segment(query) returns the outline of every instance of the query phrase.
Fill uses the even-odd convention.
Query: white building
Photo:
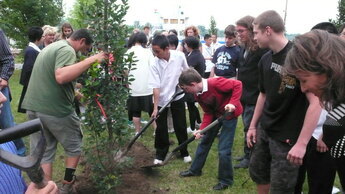
[[[185,14],[181,6],[178,6],[178,7],[170,9],[169,11],[165,11],[164,13],[160,13],[157,9],[157,11],[155,11],[157,19],[158,17],[159,19],[159,23],[154,25],[156,28],[152,30],[154,31],[159,30],[161,31],[162,30],[170,31],[168,30],[174,29],[178,32],[180,36],[183,36],[183,32],[186,27],[189,26],[188,22],[188,18]]]

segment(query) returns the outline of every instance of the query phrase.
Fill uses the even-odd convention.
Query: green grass
[[[236,194],[243,193],[247,194],[256,193],[256,187],[252,180],[249,177],[248,170],[244,169],[234,170],[234,184],[230,189],[220,192],[213,191],[212,188],[217,182],[218,166],[218,153],[217,151],[218,139],[216,139],[211,149],[204,167],[202,176],[198,177],[181,178],[178,176],[180,171],[187,170],[191,164],[186,164],[182,161],[177,159],[173,160],[166,166],[159,168],[158,175],[152,177],[156,184],[152,187],[171,193],[227,193]],[[13,113],[16,123],[21,123],[27,121],[26,114],[18,113],[17,110],[19,99],[21,93],[22,87],[19,83],[20,70],[16,70],[10,81],[10,86],[13,99],[11,103]],[[243,128],[241,118],[238,121],[233,148],[232,156],[239,156],[243,154],[243,139],[244,135],[242,129]],[[59,145],[54,166],[53,180],[58,182],[64,177],[64,167],[63,150]],[[154,150],[154,146],[153,145],[154,139],[152,135],[153,129],[151,128],[138,140],[144,143],[149,149]],[[188,149],[193,158],[198,142],[197,140],[189,144]],[[77,171],[77,175],[83,170],[81,164]],[[170,134],[170,138],[177,142],[174,134]],[[337,177],[335,184],[340,189],[340,184]],[[25,137],[25,141],[28,147],[28,137]],[[305,183],[304,193],[307,193],[307,187]],[[176,147],[176,142],[171,148]],[[237,163],[234,160],[233,165]]]
[[[218,143],[218,138],[216,138],[209,153],[208,157],[202,172],[202,176],[197,177],[179,178],[179,172],[186,170],[190,167],[190,164],[183,163],[182,159],[174,159],[164,166],[159,168],[159,170],[154,170],[160,172],[154,178],[157,182],[156,188],[173,193],[234,193],[232,194],[244,193],[249,194],[256,193],[256,186],[249,177],[248,170],[244,169],[234,170],[234,183],[232,187],[222,192],[212,190],[213,186],[218,183],[217,177],[218,173],[218,151],[217,147]],[[232,156],[239,156],[243,154],[243,139],[242,122],[239,118],[237,128],[236,130],[235,139]],[[154,139],[152,135],[154,129],[150,128],[140,140],[142,142],[148,147],[153,149]],[[188,145],[188,149],[193,159],[196,148],[200,140],[196,140]],[[174,134],[170,134],[170,139],[174,140],[175,144],[170,147],[170,151],[177,146],[177,140]],[[237,163],[234,160],[233,165]],[[190,133],[188,137],[192,137]]]

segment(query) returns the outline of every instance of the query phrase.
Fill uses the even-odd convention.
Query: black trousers
[[[167,117],[168,109],[165,109],[159,116],[156,121],[157,125],[155,136],[156,159],[163,160],[164,160],[169,150],[169,138],[167,122]],[[170,107],[172,115],[174,130],[179,144],[180,144],[187,140],[188,138],[186,127],[186,117],[185,104],[183,98],[182,99],[175,101],[172,102]],[[187,146],[186,146],[180,150],[181,156],[184,157],[189,155],[188,151],[187,150]],[[159,109],[162,107],[158,107]]]
[[[308,177],[308,182],[309,194],[331,194],[336,173],[336,165],[335,161],[331,156],[329,152],[330,151],[321,153],[316,150],[317,143],[316,139],[312,137],[308,143],[307,150],[305,156],[303,160],[303,164],[300,168],[298,177],[295,189],[295,194],[299,194],[301,193],[306,173]]]
[[[195,130],[195,122],[200,123],[201,123],[201,119],[200,114],[198,109],[195,105],[195,102],[187,102],[187,105],[189,113],[190,128],[193,130]]]

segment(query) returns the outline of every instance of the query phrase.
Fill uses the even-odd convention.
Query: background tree
[[[87,14],[86,13],[89,7],[95,4],[95,0],[76,0],[72,10],[71,11],[69,19],[68,17],[68,22],[72,25],[74,29],[87,28],[88,24],[87,22],[88,20],[89,19]]]
[[[62,6],[62,0],[4,0],[0,0],[0,26],[5,32],[8,37],[16,41],[16,46],[19,48],[23,48],[28,44],[27,36],[27,32],[30,27],[35,26],[42,26],[48,24],[52,26],[55,26],[59,24],[63,15]]]
[[[213,16],[211,16],[210,21],[210,25],[209,34],[218,34],[218,30],[216,26],[216,22]]]
[[[88,27],[93,35],[94,41],[95,51],[101,50],[110,54],[110,58],[101,64],[95,64],[88,70],[85,82],[85,86],[82,91],[86,99],[87,103],[85,115],[85,128],[88,133],[84,142],[88,142],[85,145],[86,159],[92,170],[91,176],[100,193],[113,193],[113,190],[118,182],[118,175],[119,171],[123,166],[128,164],[127,160],[121,163],[114,159],[119,150],[128,140],[131,133],[127,123],[128,119],[126,107],[126,103],[129,93],[128,85],[130,81],[124,72],[131,68],[132,55],[126,55],[125,40],[129,32],[128,28],[124,23],[124,18],[128,9],[128,0],[95,0],[93,4],[84,9],[88,19]]]
[[[336,25],[337,28],[339,29],[345,22],[345,0],[339,0],[338,3],[338,12],[337,16],[335,20],[331,19],[329,21]]]
[[[202,38],[207,32],[206,28],[204,28],[206,27],[202,25],[198,25],[197,28],[199,29],[200,35],[201,40]]]
[[[133,25],[133,29],[140,29],[143,27],[140,25],[140,21],[134,21]]]
[[[145,24],[143,27],[145,26],[149,26],[151,30],[152,30],[154,26],[150,23],[148,22],[146,23]]]

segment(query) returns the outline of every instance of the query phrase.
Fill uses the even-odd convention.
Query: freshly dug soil
[[[168,193],[168,191],[155,188],[156,177],[155,173],[159,173],[159,171],[144,169],[140,167],[152,164],[154,158],[153,153],[140,142],[136,142],[131,149],[128,154],[129,157],[133,158],[133,165],[129,168],[123,170],[121,174],[121,182],[114,192],[120,194],[135,194],[158,193],[156,194],[164,193]],[[90,167],[85,162],[81,162],[81,165],[84,165],[84,170],[82,174],[78,174],[75,186],[77,193],[82,194],[95,194],[99,192],[93,187],[92,181],[90,177]]]

